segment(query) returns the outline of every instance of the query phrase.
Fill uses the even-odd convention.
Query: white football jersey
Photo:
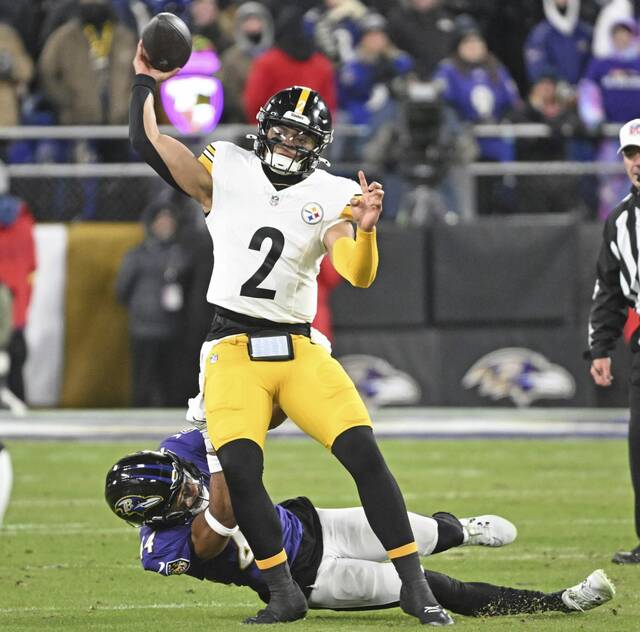
[[[206,222],[213,241],[214,265],[207,296],[209,302],[239,313],[276,322],[293,323],[311,322],[315,316],[317,301],[317,277],[322,259],[326,252],[323,242],[324,235],[331,226],[350,219],[350,198],[361,193],[359,183],[318,169],[305,179],[280,191],[276,190],[263,171],[260,159],[251,151],[247,151],[227,142],[216,142],[206,148],[199,159],[212,173],[212,211],[207,215]]]

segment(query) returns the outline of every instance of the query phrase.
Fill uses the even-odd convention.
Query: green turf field
[[[634,544],[625,442],[621,441],[430,441],[390,440],[382,442],[383,450],[404,491],[409,509],[425,513],[446,509],[460,516],[497,512],[513,520],[520,529],[517,542],[500,550],[473,546],[450,551],[427,560],[432,568],[459,578],[550,590],[575,584],[596,568],[603,567],[619,588],[615,601],[585,614],[551,614],[479,620],[456,615],[457,629],[490,632],[495,630],[636,632],[640,625],[640,568],[615,566],[609,562],[612,550]],[[238,621],[258,609],[259,601],[250,590],[209,584],[186,577],[162,577],[143,572],[138,564],[137,532],[112,515],[103,500],[102,486],[107,468],[126,452],[155,446],[140,443],[12,442],[8,443],[15,469],[14,495],[0,535],[0,631],[51,630],[70,632],[92,630],[139,632],[173,629],[220,631],[245,629]],[[349,506],[357,503],[354,486],[329,455],[309,440],[278,440],[268,445],[267,483],[275,500],[305,493],[319,506]],[[419,629],[415,620],[396,609],[365,613],[310,612],[305,621],[289,625],[293,630],[356,630]]]

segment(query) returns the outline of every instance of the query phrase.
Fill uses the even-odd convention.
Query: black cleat
[[[403,584],[401,588],[400,597],[400,606],[403,611],[408,614],[417,617],[422,624],[440,627],[448,625],[453,625],[454,621],[441,605],[438,604],[426,580],[422,582],[413,582],[409,585]]]
[[[418,616],[420,623],[440,627],[444,626],[453,625],[454,622],[450,615],[446,612],[442,606],[438,605],[439,606],[425,606],[421,615]]]
[[[243,624],[268,624],[285,623],[303,619],[307,613],[308,607],[304,594],[296,583],[292,583],[291,588],[287,590],[286,594],[272,595],[267,607],[261,610],[255,615],[244,620]]]
[[[304,610],[295,612],[286,612],[277,614],[267,606],[267,608],[261,610],[255,615],[244,620],[243,624],[272,624],[292,622],[297,620],[304,619],[307,611],[306,607]]]
[[[630,551],[620,551],[615,554],[612,559],[612,562],[618,564],[640,564],[640,545]]]

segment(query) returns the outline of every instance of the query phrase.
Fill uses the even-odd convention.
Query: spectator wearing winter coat
[[[395,113],[397,104],[392,92],[392,85],[395,79],[404,76],[413,69],[414,63],[410,56],[393,45],[388,36],[386,20],[378,14],[368,14],[360,21],[361,37],[353,60],[344,64],[339,72],[339,98],[340,110],[347,114],[348,123],[372,126],[371,135],[375,135],[376,128]],[[388,115],[381,114],[389,111]]]
[[[189,6],[191,27],[193,35],[202,37],[209,41],[216,52],[220,54],[230,47],[233,42],[221,26],[220,21],[220,8],[217,0],[192,0]]]
[[[584,77],[579,86],[579,98],[578,102],[580,114],[587,126],[595,127],[604,122],[613,122],[622,123],[637,117],[640,98],[640,50],[637,39],[637,25],[632,19],[618,19],[611,27],[612,53],[606,57],[593,59],[587,67]]]
[[[306,26],[311,29],[315,43],[320,51],[324,54],[338,67],[342,64],[350,61],[354,58],[356,47],[361,35],[359,22],[369,11],[366,5],[359,0],[324,0],[319,6],[307,12],[304,18]]]
[[[622,123],[637,117],[640,98],[640,50],[637,38],[637,28],[634,20],[627,18],[615,21],[611,29],[612,53],[605,57],[592,59],[579,85],[578,96],[578,109],[581,119],[588,129],[596,132],[602,123]],[[599,177],[599,197],[598,214],[601,219],[605,219],[628,189],[628,179],[624,176]],[[618,146],[614,139],[606,138],[599,142],[595,159],[601,161],[615,162],[619,160],[617,153]]]
[[[434,78],[441,88],[443,98],[449,109],[448,124],[454,128],[462,123],[498,123],[521,104],[517,88],[507,69],[489,52],[484,37],[475,22],[465,19],[458,22],[457,39],[453,57],[444,60],[438,65]],[[478,209],[481,214],[513,212],[514,185],[505,178],[495,177],[482,177],[478,183]],[[514,144],[511,139],[495,138],[481,138],[478,142],[480,161],[508,161],[514,158]]]
[[[28,310],[31,298],[33,277],[36,267],[36,258],[34,236],[34,220],[25,202],[19,198],[9,194],[9,182],[6,167],[0,162],[0,282],[10,290],[13,298],[11,337],[7,346],[11,363],[8,378],[8,386],[11,392],[22,401],[26,398],[23,377],[23,369],[27,356],[27,347],[24,334],[28,318]]]
[[[636,19],[636,13],[634,5],[634,0],[610,0],[601,4],[603,5],[599,12],[595,21],[592,48],[593,56],[600,58],[610,57],[614,52],[614,48],[611,37],[611,30],[614,25],[621,20],[627,20],[632,21]]]
[[[0,21],[0,126],[14,126],[19,124],[20,102],[26,91],[33,74],[33,63],[25,48],[20,35],[10,24]]]
[[[174,400],[175,385],[180,382],[174,374],[175,360],[180,354],[181,338],[183,334],[185,298],[191,263],[187,249],[178,241],[178,208],[160,201],[149,206],[142,215],[147,234],[144,241],[125,255],[116,280],[116,293],[119,301],[128,308],[129,316],[129,326],[133,405],[137,407],[160,407],[185,403]]]
[[[568,159],[570,139],[581,131],[581,124],[576,111],[574,99],[558,88],[559,84],[558,78],[553,69],[541,70],[529,93],[526,102],[522,108],[515,112],[511,119],[515,123],[547,124],[552,133],[547,137],[516,138],[516,161],[562,161]],[[571,210],[584,210],[578,188],[578,181],[575,176],[563,175],[535,175],[518,178],[518,193],[517,197],[519,212],[532,213],[565,212]]]
[[[59,27],[48,37],[40,58],[38,67],[39,77],[45,93],[57,109],[59,123],[64,124],[125,124],[128,120],[128,107],[133,71],[131,64],[137,44],[135,35],[127,28],[116,21],[115,14],[107,0],[79,0],[78,15]]]
[[[389,13],[389,34],[391,39],[397,47],[407,52],[413,59],[415,63],[415,71],[418,77],[423,80],[430,79],[438,63],[448,56],[453,47],[455,24],[452,16],[446,8],[442,6],[442,0],[410,0],[405,6],[401,2]]]
[[[455,50],[453,56],[442,61],[437,68],[433,78],[441,85],[444,101],[453,109],[459,120],[477,123],[498,123],[509,113],[520,105],[520,99],[516,85],[505,67],[488,49],[484,38],[478,27],[472,22],[465,20],[457,31]],[[510,160],[513,156],[513,145],[500,139],[486,138],[479,141],[481,155],[482,159],[499,161]]]
[[[575,87],[582,76],[589,61],[592,35],[592,27],[587,23],[579,19],[580,0],[542,0],[546,19],[536,25],[528,35],[524,48],[524,53],[529,81],[534,84],[544,72],[552,71],[560,82],[564,82],[570,86]]]
[[[267,50],[272,47],[274,39],[274,28],[272,16],[268,10],[260,2],[245,2],[239,6],[235,14],[235,43],[223,52],[221,58],[222,67],[221,72],[221,79],[223,83],[225,102],[222,122],[229,123],[245,123],[243,96],[245,86],[251,65],[256,58]]]
[[[292,5],[283,10],[276,21],[275,46],[256,59],[251,65],[244,93],[245,116],[247,122],[253,122],[261,106],[275,93],[292,85],[302,85],[317,91],[327,104],[331,112],[335,113],[337,106],[336,80],[331,62],[325,55],[316,51],[309,33],[304,32],[303,21],[303,9]]]

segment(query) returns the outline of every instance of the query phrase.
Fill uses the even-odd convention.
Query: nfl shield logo
[[[301,215],[304,222],[308,224],[313,225],[318,223],[322,220],[323,216],[323,210],[321,206],[316,203],[311,202],[304,205],[301,211]]]

